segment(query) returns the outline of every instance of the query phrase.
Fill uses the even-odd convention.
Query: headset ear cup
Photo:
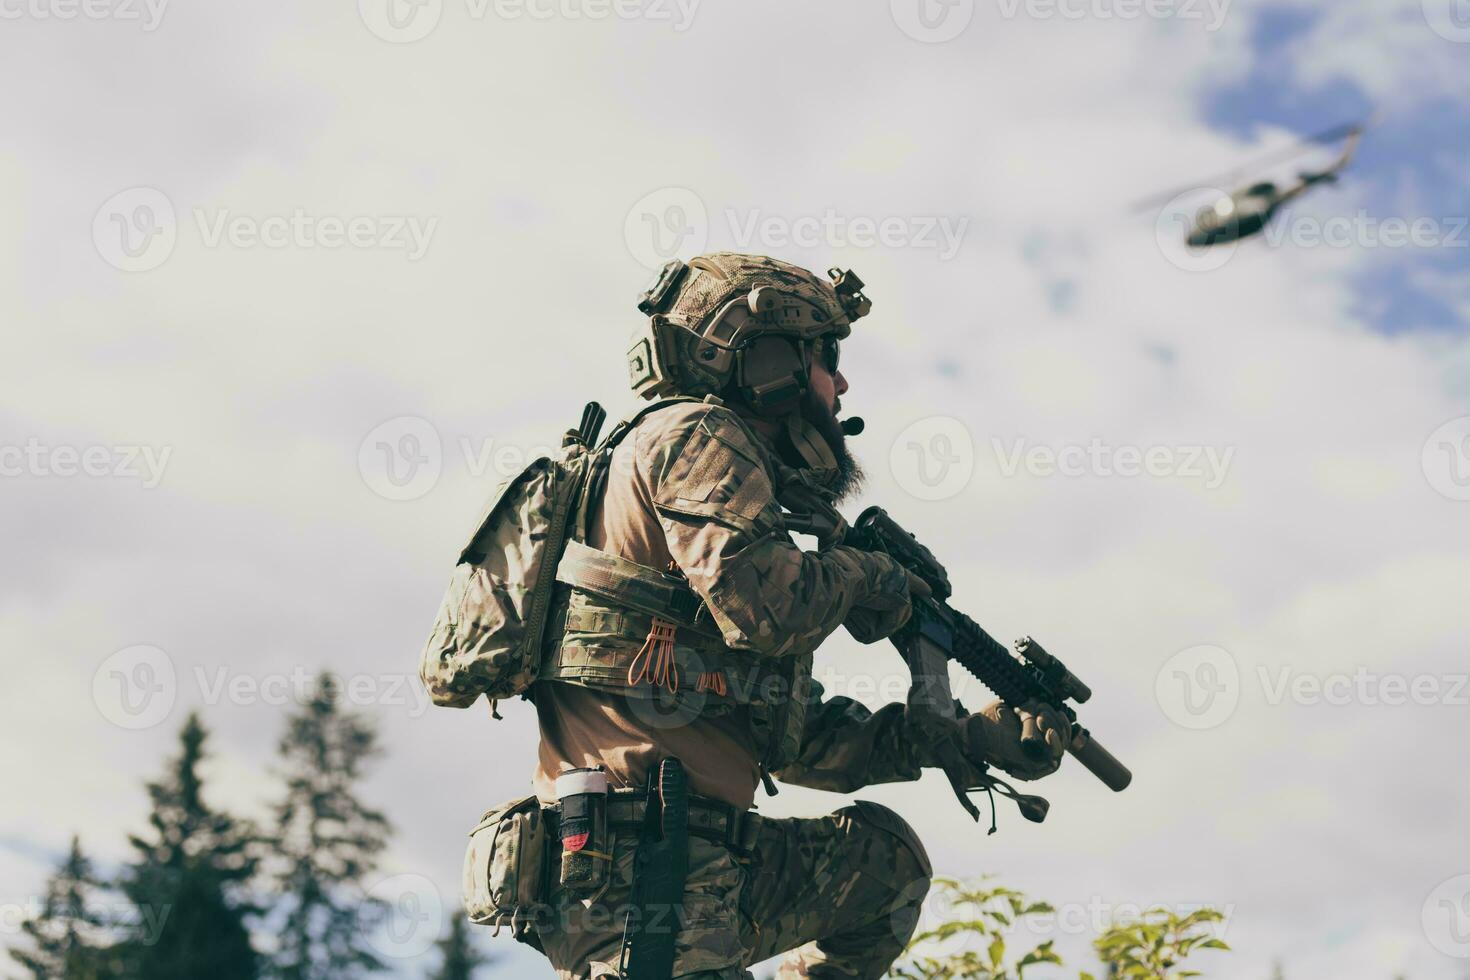
[[[808,386],[807,369],[801,343],[790,336],[769,335],[756,338],[738,355],[737,382],[742,396],[753,409],[762,415],[779,416],[789,413],[798,406]]]

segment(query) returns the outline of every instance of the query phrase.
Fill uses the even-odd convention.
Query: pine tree
[[[474,974],[487,962],[487,958],[475,947],[470,938],[467,920],[463,915],[451,915],[450,931],[438,944],[442,962],[431,980],[473,980]]]
[[[255,837],[247,824],[225,813],[213,810],[203,798],[200,770],[207,735],[197,716],[191,714],[181,731],[181,751],[160,781],[147,785],[152,804],[149,837],[129,837],[137,857],[123,878],[122,889],[134,906],[137,921],[122,948],[128,976],[160,980],[255,980],[259,975],[259,959],[251,944],[246,920],[256,911],[245,894],[256,871]]]
[[[50,879],[38,914],[22,923],[20,928],[31,949],[11,949],[10,954],[35,980],[99,980],[106,964],[107,954],[104,933],[107,923],[94,907],[93,894],[99,886],[90,862],[83,853],[77,838],[73,837],[67,858]]]
[[[354,792],[367,764],[378,754],[375,730],[364,718],[341,709],[336,683],[326,674],[320,676],[310,701],[291,717],[278,749],[285,765],[286,794],[276,809],[277,829],[272,842],[280,865],[274,877],[284,914],[271,972],[282,980],[343,980],[382,970],[384,965],[367,944],[363,915],[382,906],[367,895],[363,880],[374,871],[391,829],[383,814],[362,804]]]

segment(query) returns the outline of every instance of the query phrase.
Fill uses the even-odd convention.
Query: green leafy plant
[[[1203,975],[1197,970],[1184,968],[1184,961],[1197,950],[1229,950],[1230,946],[1213,935],[1210,926],[1225,919],[1221,912],[1207,907],[1181,916],[1162,907],[1148,910],[1137,922],[1112,926],[1093,942],[1100,959],[1109,967],[1109,976],[1126,980],[1178,980]],[[1093,980],[1092,976],[1084,973],[1079,980]]]
[[[1026,969],[1043,964],[1063,966],[1049,939],[1008,960],[1008,938],[1026,918],[1056,912],[1049,903],[1029,900],[1023,893],[995,884],[987,876],[971,887],[949,878],[935,878],[936,897],[949,902],[952,912],[946,920],[915,935],[889,976],[895,980],[1024,980]],[[1159,906],[1146,912],[1136,920],[1112,925],[1095,940],[1093,945],[1106,969],[1107,980],[1181,980],[1202,975],[1198,970],[1185,968],[1185,961],[1199,950],[1229,950],[1228,945],[1213,935],[1212,925],[1224,921],[1223,913],[1206,907],[1181,916]],[[938,947],[957,942],[960,951],[945,954]],[[1096,980],[1091,973],[1081,972],[1078,980]]]
[[[903,958],[889,975],[900,980],[1023,980],[1026,968],[1043,963],[1061,965],[1061,959],[1052,949],[1053,941],[1042,942],[1007,964],[1007,934],[1020,922],[1030,916],[1053,913],[1054,909],[1046,903],[1029,901],[1021,892],[990,883],[987,877],[972,888],[952,879],[937,878],[934,883],[941,897],[949,899],[956,916],[916,935],[911,941]],[[924,948],[956,940],[963,942],[966,948],[946,956],[924,955]]]

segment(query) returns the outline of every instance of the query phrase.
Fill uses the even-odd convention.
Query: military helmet
[[[650,318],[635,335],[627,357],[633,391],[649,400],[676,394],[699,396],[721,394],[734,385],[752,410],[777,417],[793,410],[807,387],[807,348],[820,337],[846,338],[853,322],[868,313],[872,304],[862,292],[864,282],[850,271],[830,269],[826,280],[800,267],[765,256],[720,252],[668,263],[640,300],[637,308]]]

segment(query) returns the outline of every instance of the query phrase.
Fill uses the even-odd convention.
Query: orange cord
[[[711,690],[719,696],[723,697],[727,692],[726,679],[722,671],[701,673],[696,686],[697,691],[704,691]]]
[[[635,686],[645,680],[654,686],[666,687],[672,694],[678,691],[678,673],[675,657],[675,641],[677,625],[657,617],[653,617],[649,634],[644,644],[629,667],[627,678],[630,686]]]

